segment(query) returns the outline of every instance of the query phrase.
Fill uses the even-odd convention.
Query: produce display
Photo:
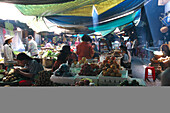
[[[92,64],[94,63],[90,64],[86,63],[87,64],[82,65],[82,67],[79,73],[78,73],[81,77],[81,75],[86,76],[98,76],[96,75],[100,74],[101,70],[97,64]]]
[[[18,79],[19,78],[14,75],[9,75],[5,77],[1,80],[4,82],[10,82],[14,81]]]
[[[103,77],[104,76],[108,76],[117,77],[121,77],[121,74],[119,70],[122,70],[121,66],[119,66],[121,65],[116,62],[116,58],[113,56],[111,57],[107,56],[105,60],[101,63],[100,67],[102,70]]]
[[[50,71],[41,71],[41,73],[40,71],[36,77],[35,76],[35,81],[34,86],[53,86],[54,85],[53,82],[51,82],[50,78],[52,74],[52,72]]]
[[[140,86],[138,81],[134,80],[133,79],[130,83],[128,80],[124,80],[124,81],[120,83],[120,86]]]
[[[39,55],[43,57],[41,58],[51,57],[56,58],[57,57],[59,53],[57,52],[52,52],[52,50],[47,50],[49,51],[44,50],[42,51],[41,52],[40,50]]]
[[[96,84],[92,83],[92,80],[85,78],[87,79],[82,79],[74,84],[76,85],[74,86],[94,86]]]
[[[59,68],[55,71],[54,70],[54,75],[57,76],[68,77],[72,77],[73,75],[70,71],[70,69],[68,65],[64,63],[62,64],[61,64]]]
[[[83,65],[88,63],[87,59],[84,57],[83,56],[81,60],[77,62],[78,61],[74,61],[71,65],[71,68],[81,68]]]
[[[17,80],[18,78],[14,73],[14,69],[11,69],[8,73],[7,70],[4,74],[4,77],[2,79],[3,82],[11,82]]]

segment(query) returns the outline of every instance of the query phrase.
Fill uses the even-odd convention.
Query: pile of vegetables
[[[52,57],[56,59],[59,54],[60,53],[51,52],[53,51],[49,50],[42,53],[42,58],[48,57]]]

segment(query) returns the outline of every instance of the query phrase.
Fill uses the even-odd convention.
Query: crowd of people
[[[16,73],[24,77],[25,77],[27,82],[22,82],[23,84],[28,83],[32,83],[34,79],[34,76],[44,69],[44,68],[41,63],[38,60],[31,58],[35,56],[35,57],[38,56],[38,50],[37,45],[33,38],[33,36],[29,35],[28,38],[28,49],[27,49],[31,56],[26,55],[28,54],[22,53],[21,53],[16,56],[14,54],[13,50],[11,46],[13,36],[7,35],[5,36],[4,49],[4,64],[7,68],[6,62],[9,61],[17,60],[19,65],[25,67],[26,69],[27,70],[15,69],[15,71]],[[79,61],[84,57],[86,57],[88,59],[97,59],[99,60],[100,53],[97,46],[92,40],[89,35],[84,34],[81,39],[82,41],[78,40],[75,42],[76,46],[76,52],[72,52],[69,44],[65,44],[57,57],[57,59],[53,65],[52,68],[52,72],[53,72],[60,67],[61,64],[66,63],[71,66],[71,64],[75,61]],[[137,39],[133,40],[135,41],[130,41],[130,39],[126,41],[124,41],[121,37],[120,41],[120,45],[119,47],[122,53],[121,63],[121,67],[122,66],[129,69],[130,67],[131,69],[131,57],[137,55],[137,49],[136,51],[137,45]],[[170,56],[170,52],[169,47],[166,46],[168,45],[163,45],[162,44],[161,49],[167,56]],[[51,42],[52,41],[48,41],[45,46],[48,47],[52,47]],[[163,77],[166,75],[164,71]],[[164,79],[161,80],[164,81]]]

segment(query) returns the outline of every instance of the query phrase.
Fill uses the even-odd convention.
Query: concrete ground
[[[139,78],[144,80],[145,74],[145,69],[148,65],[150,62],[144,59],[145,60],[142,60],[138,57],[132,57],[131,70],[132,68],[132,77],[135,78]],[[150,82],[148,81],[146,81],[146,85],[149,86],[160,86],[161,84],[160,80],[156,79],[156,80],[154,83],[151,78],[150,80],[149,78]]]

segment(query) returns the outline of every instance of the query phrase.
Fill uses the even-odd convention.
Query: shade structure
[[[75,0],[0,0],[0,2],[10,3],[17,4],[29,5],[38,4],[50,4],[59,3],[63,3],[73,1]]]
[[[78,27],[82,26],[83,27],[87,27],[92,31],[106,31],[108,32],[113,30],[117,27],[130,22],[133,21],[136,15],[136,11],[142,7],[145,1],[146,0],[76,0],[68,2],[52,4],[32,5],[21,5],[17,4],[16,6],[21,13],[25,15],[32,16],[43,17],[56,24],[63,27]],[[97,21],[98,23],[94,29],[94,21],[94,17],[98,19]],[[93,9],[96,9],[95,17],[94,16]],[[126,16],[121,16],[124,15]]]

